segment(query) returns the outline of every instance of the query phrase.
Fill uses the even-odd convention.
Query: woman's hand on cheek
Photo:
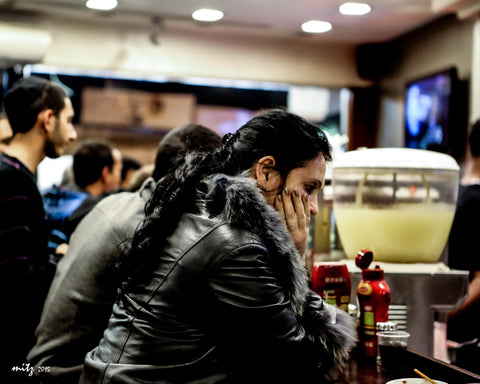
[[[299,190],[296,187],[293,192],[286,188],[281,195],[277,196],[275,203],[275,207],[279,212],[287,228],[291,234],[293,241],[302,256],[304,258],[307,247],[310,223],[310,213],[307,194],[300,196]]]

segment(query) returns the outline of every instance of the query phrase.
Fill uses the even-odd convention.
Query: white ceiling
[[[91,11],[85,7],[85,0],[0,0],[0,21],[13,21],[18,18],[40,19],[44,16],[84,18],[104,23],[111,22],[153,24],[160,32],[163,28],[170,29],[182,29],[192,31],[208,28],[213,33],[248,35],[289,38],[307,38],[326,43],[335,43],[358,44],[388,41],[447,14],[455,14],[461,18],[477,18],[480,10],[480,0],[368,0],[372,8],[372,12],[364,16],[343,16],[338,11],[338,6],[344,2],[340,0],[120,0],[117,8],[109,13]],[[190,16],[193,11],[201,7],[221,9],[224,13],[224,19],[214,25],[207,25],[193,21]],[[311,19],[330,21],[334,29],[324,34],[308,36],[300,31],[300,24]]]

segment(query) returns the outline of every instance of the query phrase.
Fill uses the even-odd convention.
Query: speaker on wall
[[[379,80],[389,73],[391,67],[396,58],[397,58],[398,50],[394,43],[377,43],[365,44],[358,46],[356,54],[357,64],[357,74],[363,79],[377,81]]]

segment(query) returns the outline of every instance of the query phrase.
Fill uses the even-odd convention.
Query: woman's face
[[[300,196],[307,194],[310,214],[315,216],[318,212],[318,194],[324,183],[326,168],[326,162],[323,154],[319,154],[316,158],[308,162],[302,167],[296,168],[290,171],[283,183],[279,176],[275,177],[275,178],[265,194],[268,202],[273,205],[277,195],[287,188],[293,192],[297,187]],[[268,191],[277,191],[274,193],[268,193]]]

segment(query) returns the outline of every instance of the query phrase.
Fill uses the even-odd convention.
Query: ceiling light
[[[341,14],[348,15],[364,15],[370,12],[371,11],[371,7],[370,5],[365,3],[360,3],[348,2],[341,5],[340,4],[339,10]]]
[[[303,23],[301,27],[304,32],[311,33],[322,33],[330,31],[332,27],[331,23],[324,21],[315,20],[311,20],[304,23]]]
[[[224,14],[223,12],[219,10],[209,9],[199,9],[192,13],[192,18],[198,21],[212,22],[217,21],[223,18]]]
[[[86,2],[86,6],[91,9],[106,11],[111,10],[117,7],[119,1],[115,0],[89,0]]]

